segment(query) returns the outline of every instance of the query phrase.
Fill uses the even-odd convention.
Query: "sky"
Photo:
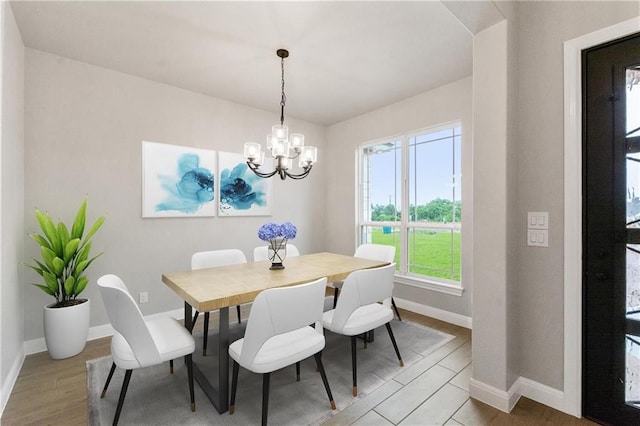
[[[453,156],[450,141],[436,141],[421,144],[410,154],[411,170],[417,170],[417,192],[414,187],[415,178],[412,171],[410,203],[419,205],[426,204],[436,198],[452,199],[453,195],[452,186],[452,180]],[[390,203],[400,205],[400,149],[371,156],[371,191],[370,195],[372,204],[388,205]],[[456,199],[460,200],[460,159],[458,158],[458,170],[456,170],[456,178],[458,182],[456,190]],[[415,165],[413,152],[416,152],[417,165]],[[457,155],[459,156],[460,144],[458,143]],[[397,183],[394,176],[398,173]]]

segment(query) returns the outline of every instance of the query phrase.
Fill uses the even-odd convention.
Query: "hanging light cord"
[[[280,124],[283,125],[284,121],[284,109],[286,101],[285,89],[284,68],[284,57],[281,57],[281,83],[282,87],[281,98],[280,107],[281,105],[281,111]]]

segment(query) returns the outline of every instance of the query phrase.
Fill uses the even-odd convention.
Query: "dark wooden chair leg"
[[[314,355],[315,360],[326,390],[332,409],[335,411],[336,407],[324,369],[321,359],[321,351]]]
[[[395,339],[389,322],[388,324],[387,322],[386,327],[389,335],[395,350],[397,356],[401,366],[405,366],[402,359]]]
[[[118,423],[122,408],[125,397],[128,387],[132,372],[132,370],[126,370],[124,379],[119,398],[117,407],[115,415],[113,422],[113,426],[116,426]]]
[[[170,367],[170,374],[173,374],[174,372],[174,365],[173,360],[171,360],[169,361]]]
[[[334,310],[336,308],[339,291],[339,288],[335,287],[334,288],[334,297],[333,306]]]
[[[211,313],[207,312],[204,315],[204,320],[203,341],[203,356],[206,356],[208,338],[209,318],[210,314]]]
[[[392,296],[391,301],[392,305],[395,312],[397,316],[399,321],[402,321],[399,311],[397,307],[393,298]]]
[[[353,383],[353,387],[352,392],[353,396],[357,396],[357,371],[356,348],[356,336],[351,336],[352,368]]]
[[[300,362],[296,362],[296,381],[300,382]]]
[[[270,377],[270,373],[263,373],[263,387],[262,410],[262,423],[261,421],[262,426],[266,426],[267,424],[268,411],[269,393]]]
[[[238,377],[239,369],[239,365],[235,360],[233,363],[232,378],[232,382],[230,399],[229,412],[230,415],[234,414],[235,408],[235,398],[236,394]]]
[[[104,398],[106,394],[107,389],[109,385],[113,375],[116,368],[116,364],[114,363],[113,362],[105,384],[101,395],[101,398]]]
[[[236,305],[237,314],[237,318],[239,325],[241,322],[241,310],[240,305]]]
[[[190,393],[191,409],[192,412],[196,410],[195,402],[194,389],[193,367],[192,358],[192,354],[185,355],[185,362],[187,367],[188,379],[189,389]]]

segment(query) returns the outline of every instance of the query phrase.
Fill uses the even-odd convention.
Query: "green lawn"
[[[410,272],[435,277],[448,279],[456,281],[460,281],[460,232],[456,231],[451,232],[443,230],[439,231],[433,230],[417,229],[410,234],[409,247],[409,254]],[[372,244],[396,245],[396,264],[399,260],[399,252],[400,237],[398,233],[383,234],[382,228],[372,228]]]

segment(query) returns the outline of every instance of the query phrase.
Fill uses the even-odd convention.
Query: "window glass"
[[[434,281],[459,284],[461,277],[461,262],[460,258],[462,201],[461,196],[461,126],[457,123],[364,145],[361,150],[362,171],[360,176],[361,204],[360,243],[374,243],[396,246],[396,266],[399,274]]]
[[[401,210],[401,143],[397,141],[392,141],[364,148],[364,158],[363,170],[365,175],[362,183],[365,196],[363,203],[365,207],[365,220],[377,222],[382,221],[399,221]]]

